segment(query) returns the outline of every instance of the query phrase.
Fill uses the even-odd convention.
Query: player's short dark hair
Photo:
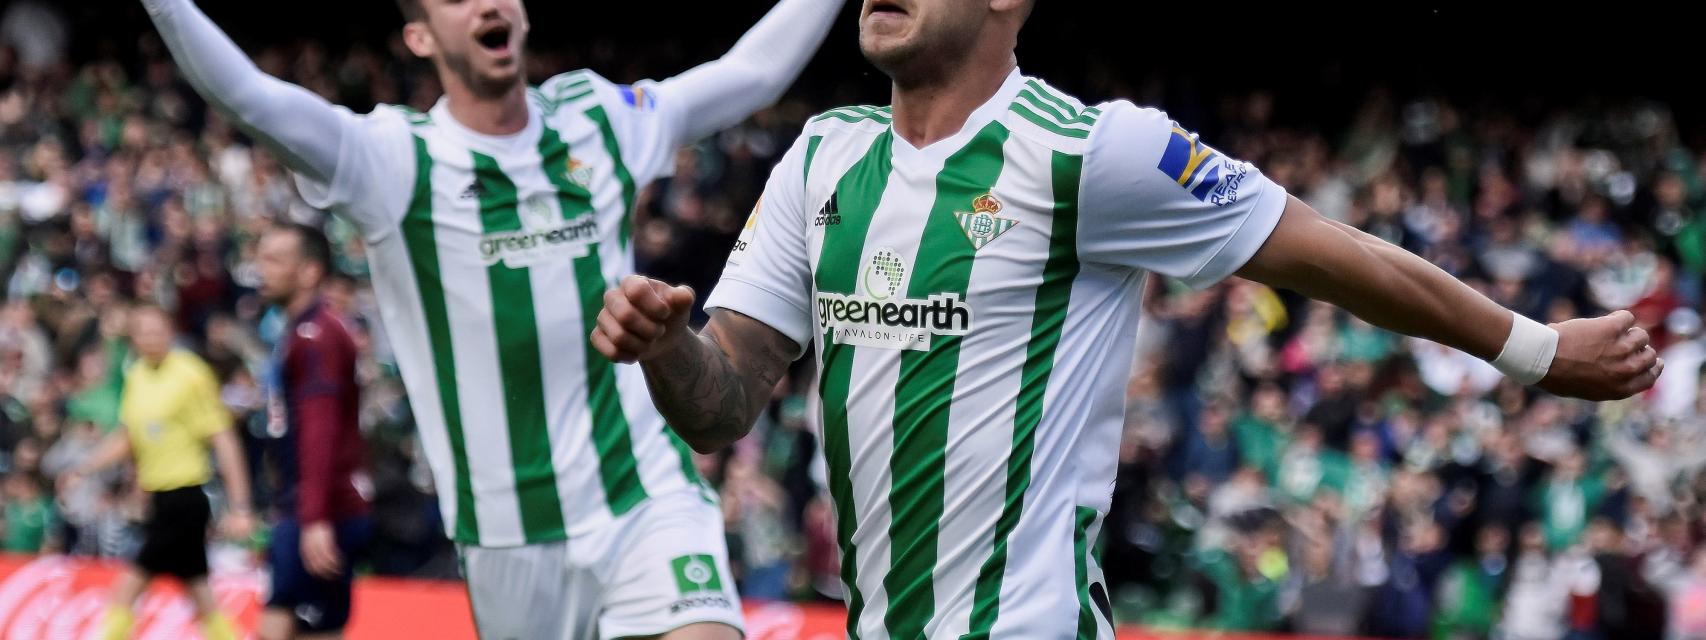
[[[398,8],[406,22],[420,21],[425,19],[425,12],[420,0],[395,0]]]
[[[331,244],[326,235],[317,227],[294,222],[280,222],[275,226],[276,230],[288,232],[296,236],[298,241],[298,248],[304,260],[321,268],[322,278],[329,277],[333,272]]]

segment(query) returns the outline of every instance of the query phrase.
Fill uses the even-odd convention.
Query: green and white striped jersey
[[[522,132],[504,137],[476,134],[456,122],[443,101],[426,114],[386,105],[350,122],[330,185],[297,176],[307,202],[355,221],[365,238],[384,329],[390,336],[436,485],[448,534],[460,544],[499,547],[558,540],[592,530],[659,493],[693,489],[698,481],[686,448],[663,424],[636,366],[614,365],[587,343],[606,289],[634,270],[629,226],[637,188],[671,168],[676,124],[654,104],[647,85],[618,86],[585,71],[561,75],[528,92],[529,120]]]
[[[894,133],[888,108],[835,109],[815,119],[776,169],[707,306],[742,312],[817,350],[822,437],[850,607],[849,636],[857,638],[1112,638],[1100,570],[1089,552],[1110,502],[1143,280],[1154,271],[1204,287],[1243,266],[1273,230],[1288,196],[1250,165],[1221,155],[1156,111],[1117,101],[1092,108],[1016,70],[996,96],[973,113],[959,133],[918,150]]]

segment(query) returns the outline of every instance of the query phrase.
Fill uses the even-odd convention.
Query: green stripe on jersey
[[[593,94],[593,90],[589,88],[561,98],[557,102],[560,104],[570,103],[584,98]]]
[[[816,153],[823,139],[823,136],[811,136],[808,141],[803,167],[802,184],[809,188],[809,180],[812,163]]]
[[[1031,89],[1020,90],[1017,97],[1029,103],[1040,113],[1050,117],[1053,122],[1064,127],[1073,119],[1070,111],[1063,111],[1057,108],[1051,103],[1042,101]]]
[[[856,107],[849,107],[849,109],[857,112],[866,117],[877,121],[884,124],[888,124],[892,123],[892,117],[886,112],[878,108],[865,106],[858,106]]]
[[[595,106],[584,113],[597,126],[605,148],[613,163],[613,170],[622,190],[623,214],[618,231],[620,249],[626,251],[629,245],[632,229],[632,217],[634,213],[636,197],[636,184],[632,175],[624,162],[619,143],[607,114],[602,106]]]
[[[1088,139],[1089,131],[1085,129],[1071,128],[1062,125],[1050,120],[1019,101],[1015,101],[1010,106],[1011,110],[1041,128],[1054,134],[1077,139]]]
[[[553,115],[562,107],[590,96],[595,92],[585,71],[576,71],[552,79],[543,86],[536,88],[529,88],[529,92],[538,98],[546,116]]]
[[[487,270],[516,493],[524,537],[528,543],[562,539],[566,533],[556,482],[545,404],[539,338],[529,268],[512,268],[501,260],[489,266]],[[480,218],[485,235],[522,230],[516,186],[492,157],[473,152],[475,181],[480,185]]]
[[[597,245],[589,246],[589,254],[574,261],[575,277],[580,294],[583,323],[582,334],[588,338],[584,348],[594,442],[600,461],[600,475],[609,508],[615,516],[623,515],[643,501],[647,496],[638,474],[638,463],[634,455],[630,427],[622,408],[613,364],[591,345],[590,336],[597,323],[597,315],[603,307],[603,298],[606,288]]]
[[[1061,108],[1067,114],[1071,116],[1067,124],[1083,124],[1094,125],[1102,111],[1094,107],[1081,107],[1076,100],[1053,88],[1046,86],[1034,79],[1027,79],[1027,85],[1038,95]]]
[[[1078,117],[1079,109],[1073,105],[1057,92],[1033,79],[1027,79],[1026,84],[1035,93],[1058,107],[1072,119]]]
[[[1092,607],[1089,592],[1088,566],[1090,561],[1088,550],[1087,531],[1097,518],[1097,512],[1091,508],[1079,506],[1076,510],[1076,520],[1074,532],[1074,564],[1076,592],[1080,604],[1076,640],[1097,640],[1098,633],[1095,611]]]
[[[867,106],[848,106],[830,110],[812,118],[811,123],[831,119],[836,119],[852,123],[856,123],[871,120],[884,124],[892,124],[892,113],[887,107],[879,108]]]
[[[454,538],[458,543],[478,545],[480,540],[471,481],[471,474],[460,410],[457,377],[445,291],[439,260],[432,210],[432,192],[431,175],[433,161],[424,139],[415,135],[414,142],[417,169],[413,194],[406,214],[401,223],[401,231],[417,286],[429,341],[440,406],[448,437],[454,470],[456,504]]]
[[[848,590],[847,634],[850,640],[858,640],[858,623],[863,611],[863,599],[857,584],[857,550],[852,540],[857,518],[852,495],[848,410],[851,373],[855,350],[854,346],[834,344],[826,332],[817,343],[822,353],[820,389],[824,450],[830,494],[835,507],[838,543],[841,550],[841,577]],[[892,129],[877,136],[864,156],[839,181],[836,194],[843,223],[825,227],[819,266],[814,273],[817,291],[850,295],[856,293],[857,275],[869,226],[886,188],[892,167]]]
[[[812,122],[816,122],[831,119],[836,119],[851,123],[864,122],[867,118],[850,112],[846,110],[835,110],[823,114],[813,119]]]
[[[710,489],[698,472],[693,459],[693,453],[689,446],[666,424],[663,431],[667,439],[678,454],[682,473],[691,484],[697,485],[704,489]]]
[[[980,569],[976,584],[969,632],[962,640],[987,639],[999,615],[1000,598],[1009,552],[1008,542],[1023,513],[1025,495],[1030,485],[1036,432],[1044,411],[1044,398],[1054,364],[1054,357],[1066,318],[1072,286],[1080,267],[1076,253],[1077,203],[1083,158],[1055,152],[1051,161],[1054,199],[1048,255],[1043,269],[1042,282],[1036,293],[1031,329],[1017,400],[1012,449],[1007,461],[1005,501],[996,525],[992,551]]]
[[[883,581],[890,605],[884,619],[890,638],[919,638],[934,614],[934,577],[945,488],[944,470],[950,411],[960,358],[961,336],[935,335],[928,351],[902,351],[898,381],[895,386],[894,441],[891,459],[892,485],[889,496],[891,555],[890,570]],[[991,122],[946,161],[936,180],[936,201],[928,213],[907,296],[916,300],[952,293],[965,300],[976,252],[954,214],[970,207],[974,199],[991,191],[1004,168],[1004,147],[1009,131],[998,122]]]
[[[614,515],[623,515],[646,498],[633,449],[630,425],[621,406],[619,389],[613,364],[589,343],[606,289],[598,243],[586,245],[586,255],[574,259],[574,269],[581,311],[586,384],[594,444],[598,454],[600,478],[609,508]],[[591,193],[573,182],[568,176],[569,148],[555,131],[546,126],[543,131],[539,150],[543,169],[556,191],[564,220],[570,220],[593,213]]]

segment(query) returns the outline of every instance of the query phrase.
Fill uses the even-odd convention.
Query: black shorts
[[[149,575],[168,575],[184,580],[204,577],[208,574],[207,533],[211,518],[211,508],[202,486],[193,486],[150,493],[150,513],[144,528],[144,540],[136,558],[136,565]]]

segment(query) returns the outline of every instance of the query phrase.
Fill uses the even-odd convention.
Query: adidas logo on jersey
[[[483,196],[485,192],[478,181],[469,184],[464,191],[460,194],[459,198],[463,200],[476,200]]]
[[[814,219],[813,223],[815,227],[837,226],[841,224],[841,217],[838,206],[838,193],[832,193],[829,199],[820,210]]]
[[[933,294],[924,299],[894,298],[903,288],[908,267],[897,251],[887,247],[876,250],[867,262],[862,278],[865,288],[865,295],[847,295],[818,292],[816,299],[818,330],[829,332],[834,343],[889,349],[929,351],[934,335],[964,335],[972,329],[974,315],[972,308],[955,293]]]

